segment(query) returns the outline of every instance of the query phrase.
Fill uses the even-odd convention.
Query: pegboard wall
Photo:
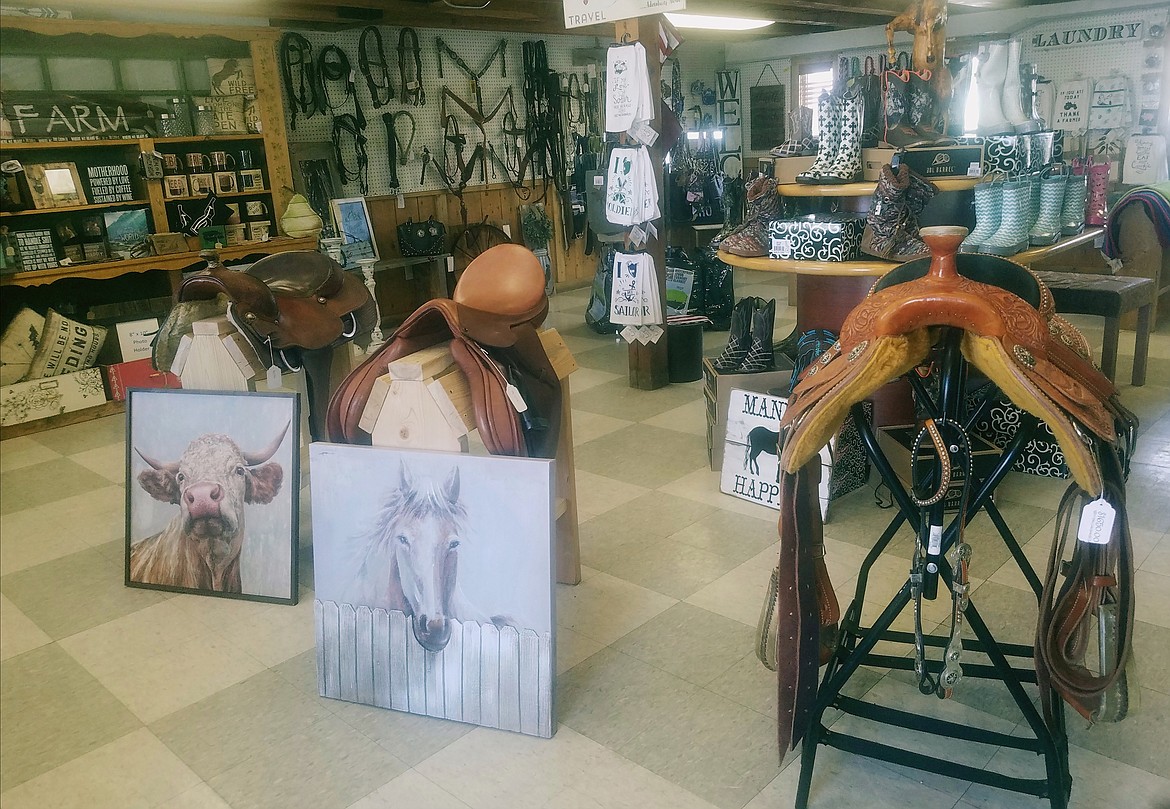
[[[791,59],[774,59],[766,61],[760,61],[730,65],[727,67],[738,69],[740,89],[744,164],[746,177],[754,175],[755,158],[766,156],[767,151],[751,151],[751,88],[755,86],[781,85],[785,87],[785,109],[791,111],[796,88],[791,73]]]
[[[405,110],[413,116],[417,128],[407,164],[397,166],[400,193],[446,190],[433,165],[427,168],[425,182],[420,182],[424,162],[422,149],[425,145],[441,163],[443,152],[441,97],[444,85],[474,108],[475,94],[468,76],[448,54],[443,53],[443,78],[439,74],[439,50],[435,41],[440,38],[474,71],[479,71],[503,40],[505,44],[502,63],[498,55],[479,81],[484,114],[488,116],[510,87],[519,127],[525,124],[523,85],[522,42],[544,38],[550,69],[565,74],[576,72],[583,85],[587,81],[586,66],[572,66],[574,48],[596,48],[598,39],[584,36],[546,36],[417,28],[426,102],[422,107],[401,103],[398,57],[399,28],[379,26],[396,96],[385,106],[375,109],[364,77],[358,67],[361,28],[334,32],[297,31],[312,44],[314,59],[323,47],[336,44],[346,54],[355,72],[356,94],[367,121],[368,196],[391,195],[386,130],[380,115]],[[327,113],[307,118],[298,112],[295,131],[291,126],[291,111],[285,95],[286,123],[289,144],[331,143],[332,117]],[[479,127],[448,99],[447,112],[456,115],[461,132],[469,142],[463,153],[468,160],[479,138]],[[503,117],[508,105],[506,101],[503,109],[483,126],[496,151],[503,157]],[[501,168],[488,159],[487,183],[508,182]],[[329,96],[335,105],[345,96],[341,81],[328,83]],[[346,166],[357,165],[348,137],[342,147]],[[342,185],[344,196],[359,196],[361,192],[358,181]],[[482,184],[478,168],[468,187]],[[335,112],[354,112],[351,101]],[[408,130],[410,125],[401,119],[399,125]]]

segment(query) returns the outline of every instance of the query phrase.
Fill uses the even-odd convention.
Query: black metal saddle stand
[[[807,808],[817,747],[822,743],[854,754],[1047,799],[1053,809],[1066,809],[1071,791],[1068,746],[1062,700],[1052,691],[1054,726],[1047,725],[1022,685],[1037,682],[1033,667],[1017,665],[1020,660],[1030,664],[1033,658],[1033,646],[998,642],[980,616],[972,597],[965,611],[965,621],[976,637],[964,639],[963,650],[987,655],[991,664],[963,662],[963,677],[1003,681],[1033,736],[1015,736],[883,706],[843,695],[842,690],[861,665],[912,671],[915,658],[872,653],[879,640],[913,646],[914,633],[889,630],[893,621],[912,601],[909,578],[870,628],[861,626],[862,605],[870,569],[905,522],[917,531],[925,519],[936,525],[942,520],[943,502],[920,509],[911,499],[882,450],[860,404],[854,404],[852,412],[867,454],[892,494],[898,511],[860,566],[854,599],[842,618],[837,649],[826,668],[803,738],[796,809]],[[866,720],[948,738],[1036,753],[1045,759],[1046,779],[1024,779],[922,754],[831,730],[823,724],[824,712],[831,707]],[[1043,586],[991,496],[1035,432],[1039,420],[1025,413],[1019,429],[986,479],[968,476],[966,522],[985,511],[1039,600]],[[968,368],[958,346],[961,331],[948,327],[935,367],[939,384],[936,398],[914,371],[908,374],[917,402],[934,416],[962,423],[969,432],[995,396],[988,396],[974,412],[965,413],[964,395]],[[926,661],[928,671],[936,678],[943,667],[939,652],[950,640],[942,635],[925,635],[925,646],[937,653]],[[952,517],[943,532],[943,554],[960,540],[958,521]],[[949,564],[942,563],[938,571],[949,590],[953,581]],[[928,479],[920,481],[929,491],[931,464],[923,464]]]

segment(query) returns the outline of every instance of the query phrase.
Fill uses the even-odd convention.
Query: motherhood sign
[[[686,0],[563,0],[564,22],[566,28],[576,28],[673,11],[681,11],[686,9]]]

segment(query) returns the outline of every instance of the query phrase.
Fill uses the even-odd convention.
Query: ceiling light
[[[675,27],[682,28],[736,31],[740,31],[757,29],[772,25],[775,21],[769,20],[688,14],[666,13],[666,17]]]

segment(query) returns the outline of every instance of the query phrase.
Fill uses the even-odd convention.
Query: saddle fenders
[[[471,390],[474,418],[484,444],[491,454],[544,457],[554,457],[559,433],[561,387],[536,330],[548,312],[543,268],[534,254],[522,246],[507,244],[490,248],[470,263],[458,283],[451,299],[428,300],[405,320],[385,345],[348,375],[332,396],[325,425],[331,442],[370,444],[370,435],[357,426],[376,379],[385,373],[390,362],[449,339],[454,360],[467,377]],[[509,387],[517,390],[528,409],[522,415],[509,395]]]

